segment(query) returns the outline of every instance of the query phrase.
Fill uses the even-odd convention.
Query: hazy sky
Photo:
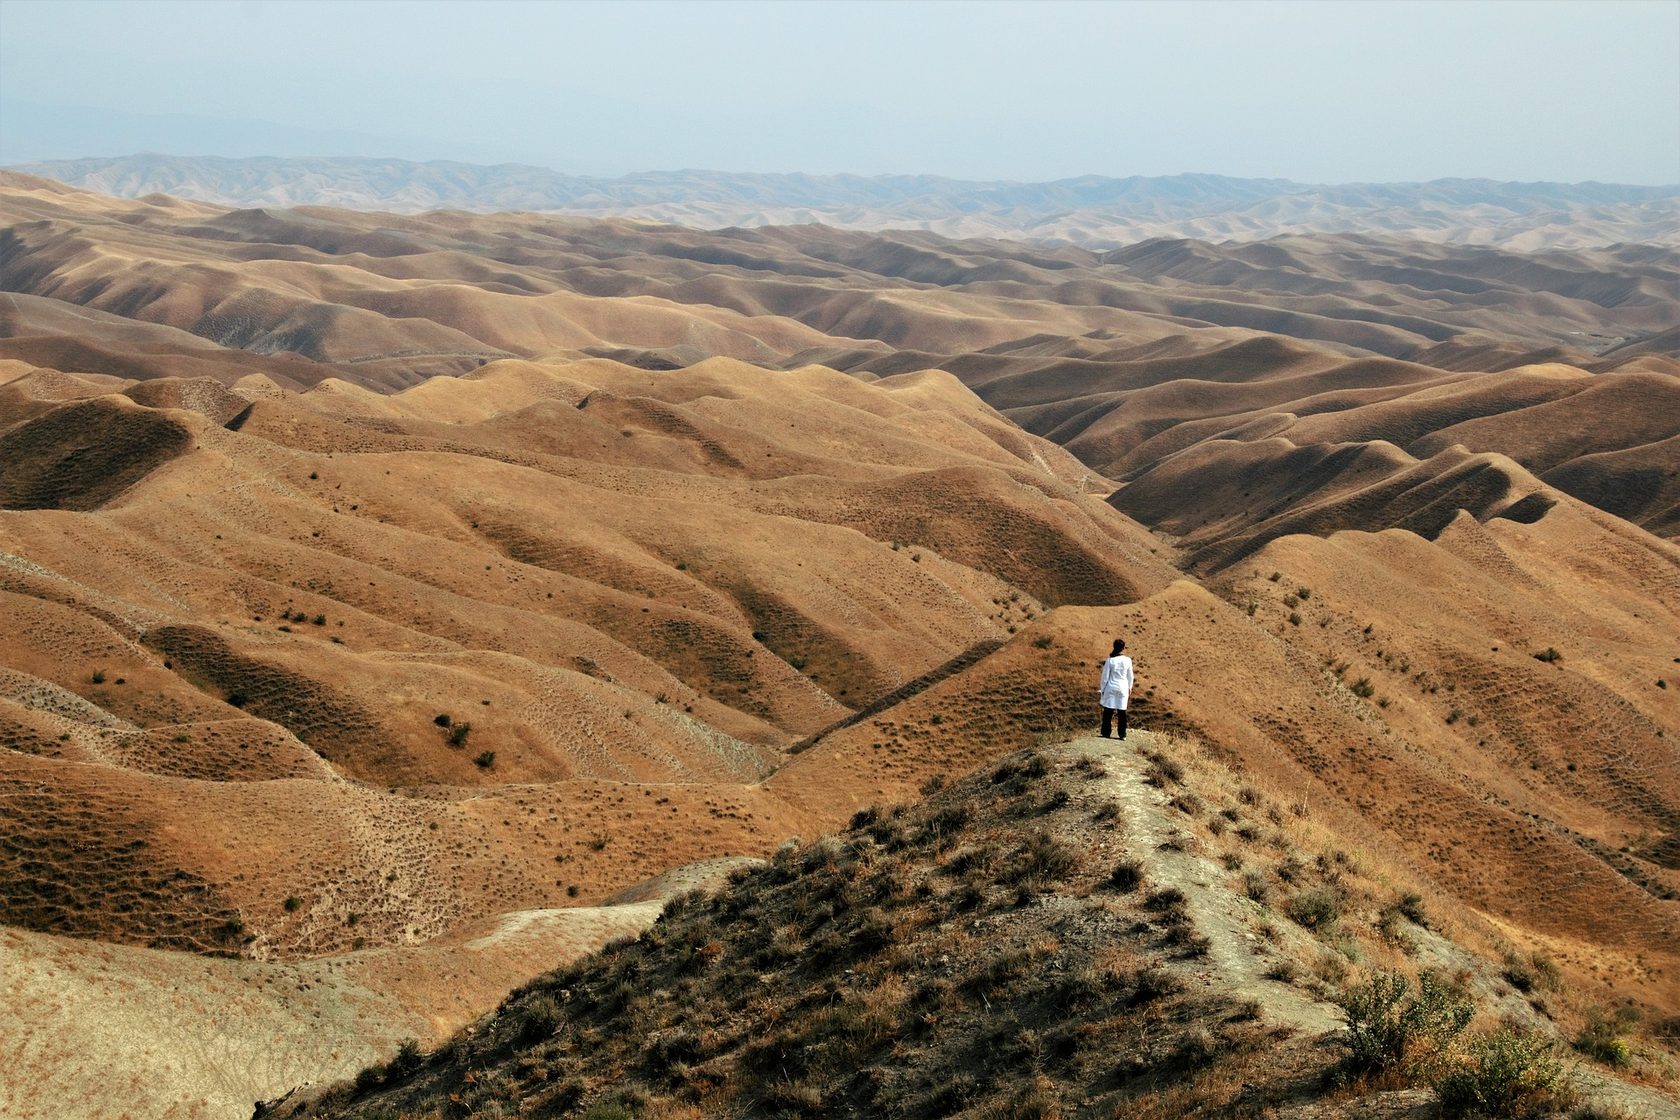
[[[1655,184],[1680,182],[1680,0],[1507,2],[1332,0],[1314,2],[906,3],[594,3],[0,0],[0,162],[155,150],[181,154],[364,155],[526,162],[587,174],[700,167],[724,170],[944,174],[958,177],[1027,179],[1194,171],[1324,182],[1418,180],[1452,176]]]

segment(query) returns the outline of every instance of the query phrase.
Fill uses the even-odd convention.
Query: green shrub
[[[492,750],[486,750],[479,753],[473,760],[474,764],[480,768],[488,770],[494,766],[496,756],[496,752]]]
[[[1573,1093],[1564,1067],[1552,1055],[1549,1040],[1503,1028],[1474,1040],[1465,1063],[1447,1072],[1436,1086],[1442,1109],[1446,1117],[1482,1117],[1499,1120],[1527,1120],[1553,1114],[1572,1103]]]
[[[471,733],[472,727],[471,722],[463,722],[454,725],[450,730],[447,738],[448,746],[456,748],[464,747]]]
[[[1538,652],[1533,655],[1535,659],[1548,663],[1553,663],[1562,660],[1562,654],[1553,647],[1548,646],[1544,651]]]
[[[1417,1071],[1432,1059],[1444,1054],[1469,1025],[1475,1010],[1469,998],[1426,972],[1413,995],[1411,982],[1401,973],[1378,971],[1371,979],[1342,993],[1336,1000],[1347,1020],[1347,1032],[1341,1041],[1347,1052],[1342,1067],[1355,1074],[1373,1074],[1394,1071]]]
[[[1601,1008],[1592,1008],[1586,1022],[1574,1043],[1576,1049],[1594,1059],[1617,1068],[1625,1067],[1631,1063],[1632,1054],[1624,1036],[1637,1020],[1637,1011],[1625,1006],[1607,1014]]]
[[[1374,693],[1374,686],[1368,677],[1362,677],[1351,686],[1351,691],[1357,696],[1361,698],[1370,698]]]

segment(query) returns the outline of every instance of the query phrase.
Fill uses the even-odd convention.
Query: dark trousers
[[[1125,739],[1127,730],[1127,709],[1112,709],[1105,706],[1102,710],[1102,718],[1101,733],[1103,737],[1110,737],[1111,727],[1116,718],[1118,725],[1118,738]]]

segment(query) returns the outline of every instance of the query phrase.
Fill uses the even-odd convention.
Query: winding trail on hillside
[[[1281,921],[1272,921],[1276,947],[1257,931],[1270,915],[1261,907],[1223,884],[1228,873],[1207,857],[1165,845],[1178,830],[1170,826],[1173,813],[1163,792],[1147,783],[1147,751],[1160,751],[1164,745],[1154,732],[1132,731],[1125,740],[1084,737],[1073,740],[1068,747],[1103,762],[1108,773],[1095,787],[1121,806],[1129,850],[1143,864],[1145,890],[1176,888],[1183,892],[1194,929],[1209,940],[1208,952],[1192,974],[1198,982],[1236,1000],[1257,1000],[1269,1021],[1290,1024],[1315,1037],[1342,1029],[1342,1020],[1335,1006],[1264,975],[1274,960],[1285,955],[1297,957],[1323,949],[1306,943],[1312,940]]]

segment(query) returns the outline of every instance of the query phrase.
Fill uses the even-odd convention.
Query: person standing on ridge
[[[1100,702],[1102,709],[1101,735],[1105,738],[1110,737],[1111,726],[1116,716],[1118,720],[1118,739],[1125,740],[1127,730],[1127,711],[1134,678],[1132,659],[1122,653],[1126,644],[1123,639],[1115,639],[1111,653],[1103,664],[1100,681]]]

